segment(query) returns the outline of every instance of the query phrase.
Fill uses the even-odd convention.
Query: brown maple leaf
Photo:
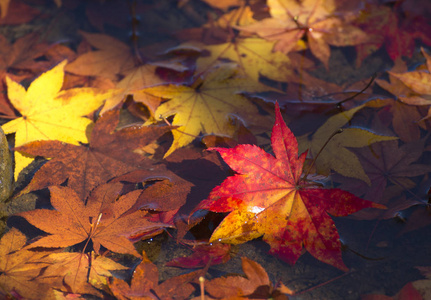
[[[134,248],[133,244],[126,237],[143,230],[150,232],[169,226],[165,224],[149,222],[146,218],[146,212],[138,211],[126,214],[136,201],[142,190],[136,190],[122,196],[117,200],[123,185],[119,183],[102,185],[95,189],[88,198],[85,204],[72,189],[65,187],[50,187],[51,197],[51,203],[55,210],[45,209],[38,209],[18,214],[23,217],[34,226],[50,234],[41,238],[28,246],[29,248],[42,247],[68,247],[84,241],[92,241],[94,250],[99,253],[100,245],[115,252],[134,255],[140,257],[139,253]]]
[[[54,262],[43,273],[39,280],[47,284],[53,288],[57,289],[63,292],[81,294],[89,294],[104,297],[100,290],[107,290],[108,281],[112,276],[110,271],[119,270],[124,270],[128,268],[104,256],[97,255],[93,252],[89,253],[64,252],[62,253],[53,253],[48,258]]]
[[[193,272],[175,277],[170,278],[160,284],[158,282],[159,277],[157,268],[146,256],[143,252],[143,260],[136,268],[133,273],[133,277],[130,285],[124,281],[113,277],[113,279],[109,286],[113,294],[120,300],[137,299],[164,299],[168,300],[173,299],[188,299],[195,289],[191,283],[198,283],[198,278],[204,274],[207,270],[202,270]]]
[[[111,80],[116,84],[117,92],[112,97],[108,98],[102,110],[102,114],[112,109],[122,102],[129,95],[133,95],[135,101],[145,104],[149,109],[152,114],[159,104],[161,99],[139,91],[144,88],[165,83],[167,82],[156,75],[156,71],[157,65],[144,62],[140,49],[132,49],[126,44],[110,36],[101,34],[96,34],[81,32],[88,43],[97,50],[82,53],[78,58],[66,66],[66,70],[74,74],[85,76],[93,76],[107,78]],[[177,62],[169,63],[165,61],[158,64],[179,71],[184,71],[184,66]]]
[[[371,185],[367,185],[364,181],[352,178],[343,178],[338,175],[334,175],[334,180],[342,182],[341,188],[349,191],[360,197],[388,206],[388,210],[384,211],[370,210],[365,210],[355,213],[355,216],[362,219],[389,218],[393,217],[398,211],[419,203],[415,200],[403,201],[403,207],[396,202],[397,198],[389,198],[385,197],[385,192],[390,192],[388,188],[396,187],[395,192],[391,193],[397,196],[404,192],[408,192],[408,196],[412,196],[410,189],[414,188],[417,184],[408,177],[414,177],[426,174],[431,171],[431,167],[425,164],[416,163],[423,154],[424,148],[424,141],[419,141],[406,143],[399,147],[399,141],[385,141],[362,148],[353,150],[359,159],[363,167],[365,172],[370,178]]]
[[[119,110],[114,110],[106,113],[97,120],[92,131],[89,145],[82,145],[78,146],[53,140],[49,141],[35,141],[14,149],[29,155],[53,158],[40,168],[28,186],[20,194],[54,185],[59,185],[67,179],[67,185],[75,190],[81,199],[85,199],[93,188],[100,184],[120,175],[139,169],[146,174],[147,178],[155,178],[159,175],[164,177],[175,176],[159,166],[155,166],[148,158],[134,152],[135,149],[141,148],[170,130],[168,126],[160,127],[153,126],[149,127],[127,127],[120,130],[116,130],[119,120]],[[156,174],[155,170],[160,170],[160,174]]]
[[[420,128],[426,129],[426,125],[422,122],[417,122],[422,118],[417,106],[407,104],[402,102],[399,97],[403,97],[412,94],[412,90],[399,79],[392,74],[397,73],[403,73],[407,72],[407,65],[401,59],[397,59],[389,74],[389,81],[377,78],[376,83],[381,87],[392,94],[395,99],[386,98],[380,101],[386,102],[387,107],[380,111],[379,115],[384,115],[387,109],[392,115],[391,119],[393,128],[401,140],[408,142],[415,141],[420,139]]]
[[[420,106],[425,105],[431,106],[430,94],[431,96],[431,77],[430,73],[431,69],[431,55],[427,54],[423,48],[422,53],[426,59],[426,63],[414,71],[401,73],[387,72],[391,75],[402,82],[406,86],[411,90],[398,97],[401,102],[411,105],[416,105]],[[431,107],[429,107],[428,112],[426,116],[421,119],[424,120],[431,117]]]
[[[42,41],[37,33],[30,33],[18,39],[12,44],[2,35],[0,35],[0,81],[3,81],[6,75],[16,81],[21,81],[36,74],[44,72],[53,65],[63,60],[67,57],[70,58],[72,57],[70,53],[65,53],[54,55],[55,49],[59,50],[63,47],[59,45],[50,45]],[[0,112],[6,119],[13,119],[17,117],[11,105],[5,97],[5,86],[0,83]]]

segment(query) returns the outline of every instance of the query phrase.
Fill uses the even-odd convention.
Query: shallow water
[[[343,260],[350,270],[346,273],[317,260],[306,251],[293,266],[269,254],[269,246],[260,239],[233,246],[232,257],[227,263],[211,266],[206,273],[207,279],[233,274],[242,274],[241,257],[247,257],[262,265],[273,283],[280,281],[297,293],[291,299],[359,299],[370,292],[394,296],[406,283],[424,278],[416,267],[431,265],[429,199],[430,181],[426,172],[412,178],[407,167],[396,174],[382,171],[389,181],[375,194],[366,192],[372,188],[359,179],[351,180],[332,170],[328,176],[317,177],[317,181],[327,188],[338,187],[370,200],[384,203],[389,209],[385,215],[374,212],[333,218],[344,246]],[[169,66],[176,59],[181,67],[191,66],[198,55],[180,51],[168,52],[180,43],[195,39],[202,32],[180,30],[198,28],[222,13],[199,1],[107,1],[81,2],[65,1],[59,9],[50,1],[30,3],[41,12],[33,20],[17,25],[3,25],[0,31],[11,43],[29,32],[41,31],[41,40],[62,44],[77,52],[83,52],[91,46],[81,42],[79,31],[97,33],[102,32],[141,49],[142,59],[160,63],[160,57],[169,52]],[[251,134],[259,146],[271,153],[270,141],[271,129],[274,121],[273,104],[276,100],[280,103],[284,119],[296,137],[313,133],[332,116],[377,98],[391,97],[389,93],[373,82],[370,88],[341,105],[336,104],[357,93],[371,81],[370,77],[376,73],[378,79],[388,79],[387,72],[394,64],[383,47],[363,60],[360,66],[355,65],[356,53],[353,47],[332,47],[328,70],[308,51],[300,51],[295,59],[305,68],[296,68],[298,82],[278,82],[264,77],[260,81],[287,93],[265,92],[249,98],[258,109],[260,121],[250,125],[245,133],[239,133],[240,121],[233,122],[237,129],[234,135],[237,140],[251,141]],[[163,160],[163,156],[172,141],[172,136],[163,136],[154,152],[147,152],[155,161],[163,161],[169,170],[193,184],[186,201],[176,216],[183,222],[200,201],[206,198],[212,189],[233,173],[215,153],[207,154],[201,134],[194,142]],[[160,282],[189,271],[165,266],[166,261],[191,254],[190,247],[177,242],[175,238],[185,228],[168,229],[161,234],[135,244],[138,250],[144,250],[158,268]],[[36,208],[50,208],[46,189],[9,200],[3,209],[9,217],[7,227],[17,227],[31,238],[42,234],[14,214]],[[363,128],[382,135],[397,136],[391,123],[393,111],[387,106],[365,107],[350,120],[346,120],[344,128]],[[418,137],[407,141],[403,137],[398,143],[398,147],[409,144],[406,153],[421,151],[410,163],[430,166],[429,121],[424,121],[418,131]],[[384,160],[387,152],[389,161],[393,152],[399,151],[396,144],[391,144],[392,149],[380,149],[376,142],[353,150],[365,167],[366,159],[377,158]],[[221,215],[209,214],[203,222],[186,235],[186,239],[208,239],[214,229],[222,219]],[[127,101],[130,111],[123,109],[121,125],[147,121],[149,116],[147,108],[132,105]],[[26,185],[45,160],[37,158],[20,176],[16,184],[15,194]],[[190,83],[192,71],[170,73],[160,67],[157,74],[173,82]],[[417,41],[412,57],[404,58],[410,71],[425,61],[420,51],[421,41]],[[307,77],[299,72],[305,72],[321,80],[312,86],[307,85]],[[422,118],[426,114],[428,107],[421,107],[418,111]],[[218,37],[201,35],[215,44]],[[80,82],[86,86],[98,81],[93,79]],[[27,87],[34,78],[30,77],[22,83]],[[10,68],[8,72],[20,73],[21,69]],[[1,125],[9,120],[0,115]],[[136,260],[126,258],[127,263],[136,264]],[[371,172],[366,174],[373,180],[377,180]],[[7,137],[13,146],[13,134]],[[75,79],[72,75],[66,84],[70,84]],[[65,52],[51,55],[65,56]],[[260,5],[255,4],[257,12]],[[194,295],[200,294],[198,288]]]

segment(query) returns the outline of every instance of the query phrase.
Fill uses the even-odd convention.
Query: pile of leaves
[[[285,299],[302,291],[281,283],[250,257],[241,256],[242,271],[220,274],[219,265],[227,265],[236,257],[234,248],[258,240],[286,267],[295,268],[298,261],[312,255],[311,265],[319,261],[343,275],[350,274],[353,262],[344,260],[342,250],[350,247],[339,232],[348,232],[336,222],[349,215],[350,222],[372,221],[377,225],[385,220],[400,219],[407,210],[411,215],[400,234],[429,227],[430,183],[430,138],[431,57],[427,48],[431,46],[431,6],[421,1],[386,2],[372,1],[269,0],[193,1],[36,1],[13,0],[0,2],[1,20],[6,30],[0,32],[1,53],[0,68],[0,120],[13,154],[14,189],[0,182],[1,195],[12,195],[0,204],[5,229],[0,241],[0,297],[10,299],[64,299],[93,297],[113,299]],[[148,256],[141,242],[171,236],[181,247],[189,249],[189,255],[161,262],[164,268],[192,269],[159,281],[158,259]],[[399,294],[427,296],[430,288],[418,282],[407,284]],[[23,31],[21,24],[44,29],[42,35]],[[356,58],[342,66],[338,57],[354,53]],[[360,75],[329,80],[349,70]],[[65,40],[55,28],[71,27]],[[1,171],[11,164],[2,151]],[[114,33],[132,31],[130,41]],[[373,299],[372,289],[367,289],[363,299]],[[188,21],[181,20],[175,12],[188,16]],[[424,275],[429,276],[429,267],[421,266]],[[373,246],[386,242],[373,240]],[[368,260],[362,254],[356,260]],[[374,238],[369,231],[368,243]]]

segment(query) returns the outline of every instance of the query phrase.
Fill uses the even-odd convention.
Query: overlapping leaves
[[[368,201],[363,200],[345,191],[338,189],[322,189],[315,184],[302,177],[304,163],[307,153],[305,152],[298,156],[298,145],[295,137],[283,121],[277,104],[276,107],[276,121],[272,131],[271,142],[275,157],[267,153],[258,147],[251,145],[239,145],[232,149],[220,148],[212,148],[220,153],[225,162],[238,174],[228,178],[219,186],[213,189],[208,199],[201,202],[196,209],[205,209],[216,212],[230,212],[213,233],[210,241],[221,241],[236,244],[245,242],[263,235],[263,239],[271,245],[271,252],[291,263],[295,263],[302,253],[303,246],[316,258],[344,270],[348,269],[341,260],[341,245],[338,233],[330,216],[345,216],[367,207],[383,207]]]

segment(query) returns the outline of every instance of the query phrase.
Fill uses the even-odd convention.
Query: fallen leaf
[[[254,13],[249,5],[252,3],[243,3],[239,8],[231,10],[220,16],[215,20],[211,19],[205,24],[197,28],[186,28],[176,33],[176,37],[189,43],[192,39],[207,45],[211,45],[223,43],[232,39],[233,34],[234,36],[234,26],[244,26],[256,22],[256,20],[252,18]],[[241,37],[251,36],[252,34],[247,33],[245,34],[241,34]]]
[[[153,230],[163,228],[167,225],[147,221],[145,212],[139,211],[124,215],[134,204],[141,191],[137,190],[122,196],[117,200],[122,184],[102,185],[93,191],[87,200],[86,205],[73,190],[67,187],[50,187],[51,197],[51,203],[55,210],[45,209],[38,209],[18,214],[23,217],[34,226],[50,234],[39,239],[28,246],[32,248],[39,247],[57,247],[62,248],[74,245],[84,241],[92,241],[94,250],[97,254],[101,246],[115,252],[134,255],[140,257],[133,244],[127,239],[127,235],[132,235],[141,230]]]
[[[324,262],[343,270],[348,270],[341,258],[341,245],[337,230],[330,216],[345,216],[364,208],[370,207],[383,208],[383,206],[359,198],[341,189],[320,189],[317,184],[302,177],[303,167],[307,152],[302,153],[298,158],[298,145],[295,137],[284,122],[277,104],[276,105],[276,121],[272,131],[271,142],[275,157],[267,153],[258,147],[251,145],[239,145],[233,149],[219,148],[211,148],[218,151],[227,164],[238,174],[227,178],[221,185],[213,189],[208,198],[200,203],[194,211],[204,209],[216,212],[229,213],[215,230],[211,237],[209,242],[218,241],[235,244],[243,243],[263,235],[263,239],[271,246],[271,253],[276,254],[285,261],[294,264],[301,255],[303,247],[315,257]]]
[[[431,94],[431,77],[430,73],[431,67],[431,56],[426,53],[424,49],[422,49],[422,53],[426,59],[426,65],[425,63],[426,70],[420,70],[402,73],[401,74],[390,72],[387,73],[398,79],[406,86],[411,89],[410,93],[404,96],[399,96],[399,100],[407,104],[412,105],[431,105],[431,100],[429,99]],[[431,117],[431,108],[430,106],[428,113],[422,120],[426,119]]]
[[[400,96],[411,94],[410,88],[408,87],[393,75],[389,74],[389,81],[378,79],[374,80],[379,86],[394,95],[395,99],[386,98],[382,100],[387,102],[388,107],[383,109],[388,109],[393,116],[391,119],[394,130],[402,141],[407,142],[416,141],[420,139],[420,128],[426,129],[426,125],[417,121],[421,119],[421,115],[419,112],[417,107],[403,103],[397,98]],[[398,73],[407,72],[407,67],[404,61],[399,59],[395,60],[395,64],[391,70],[392,73]]]
[[[120,300],[137,299],[154,299],[155,295],[152,291],[158,284],[159,278],[158,270],[156,266],[150,261],[144,253],[141,254],[143,258],[140,264],[134,270],[132,279],[130,285],[124,281],[120,279],[114,277],[109,284],[109,288],[116,298]]]
[[[97,255],[93,252],[89,253],[64,252],[51,254],[49,257],[53,262],[44,272],[40,280],[48,284],[53,288],[57,289],[64,292],[79,294],[89,294],[104,297],[100,290],[107,291],[108,282],[112,275],[110,271],[121,270],[126,270],[128,268],[104,256]]]
[[[229,60],[237,64],[238,74],[242,76],[247,77],[257,82],[260,75],[264,76],[270,79],[278,81],[285,81],[293,76],[293,70],[292,63],[289,57],[280,52],[273,52],[274,42],[264,40],[257,38],[238,38],[227,43],[216,45],[201,46],[201,50],[206,50],[210,52],[210,56],[200,56],[196,62],[196,73],[203,73],[208,71],[212,67],[217,65],[222,60]]]
[[[136,170],[113,179],[111,182],[147,183],[148,184],[136,201],[131,210],[136,210],[140,209],[149,210],[160,212],[162,211],[166,212],[170,211],[177,210],[185,203],[193,184],[185,180],[174,173],[164,169],[161,165],[154,165],[154,168],[149,168],[149,170]]]
[[[97,89],[85,88],[70,89],[65,91],[60,92],[63,82],[65,61],[64,61],[52,69],[44,73],[32,82],[27,90],[21,85],[6,77],[9,98],[14,107],[23,115],[1,126],[6,134],[15,133],[15,146],[20,146],[26,143],[37,140],[58,140],[64,142],[75,144],[87,142],[86,130],[88,125],[92,123],[90,119],[83,117],[98,108],[109,93]],[[20,152],[15,152],[15,179],[17,179],[19,172],[33,160],[33,157],[23,156]]]
[[[230,136],[234,135],[234,127],[228,118],[236,118],[246,124],[253,122],[258,122],[258,111],[255,106],[240,93],[245,91],[249,93],[263,91],[267,90],[265,86],[237,76],[235,69],[230,64],[217,69],[203,78],[203,81],[199,80],[195,81],[191,87],[182,85],[177,85],[159,86],[145,89],[146,92],[153,95],[171,100],[161,104],[156,110],[155,115],[159,120],[163,120],[175,114],[172,124],[179,127],[173,130],[174,141],[164,157],[168,156],[174,151],[191,143],[200,133]]]
[[[159,104],[161,99],[144,93],[140,91],[144,88],[159,85],[167,82],[156,75],[156,70],[157,66],[150,63],[144,63],[143,59],[140,55],[139,49],[135,51],[126,44],[110,36],[102,34],[96,34],[81,32],[81,33],[89,44],[98,50],[82,53],[77,59],[66,66],[66,71],[79,75],[106,77],[117,83],[116,86],[117,92],[107,99],[105,104],[101,112],[102,114],[112,109],[118,105],[129,95],[133,95],[135,101],[142,103],[148,106],[152,114]],[[165,67],[169,67],[174,69],[180,67],[173,64],[164,64]],[[119,75],[124,77],[118,82]]]
[[[167,126],[162,127],[134,126],[116,130],[119,120],[119,109],[105,113],[97,120],[91,133],[88,145],[74,145],[55,140],[51,141],[35,141],[14,149],[27,155],[38,156],[43,156],[51,159],[37,171],[29,184],[20,194],[44,188],[53,185],[59,185],[67,180],[67,185],[75,191],[81,199],[85,199],[93,188],[116,177],[138,169],[145,169],[146,179],[159,176],[165,177],[167,172],[162,171],[162,167],[156,167],[153,162],[134,151],[148,144],[170,130]],[[162,174],[157,174],[156,170],[160,170]]]
[[[74,61],[68,64],[65,69],[68,72],[79,75],[90,76],[100,76],[109,78],[115,82],[117,78],[117,75],[132,70],[135,66],[135,56],[131,51],[129,46],[119,40],[107,35],[102,34],[81,32],[81,34],[91,46],[99,50],[87,52],[81,55]]]
[[[283,285],[279,287],[273,286],[264,268],[256,262],[253,261],[245,257],[242,257],[242,268],[245,274],[245,277],[241,276],[230,276],[213,279],[205,282],[205,291],[212,297],[209,299],[268,299],[287,300],[288,298],[285,293],[287,292],[294,293]]]
[[[423,15],[410,11],[403,11],[401,8],[403,4],[392,6],[387,3],[382,3],[383,5],[376,3],[366,3],[354,23],[366,32],[369,37],[367,43],[356,46],[358,54],[357,57],[357,66],[369,55],[375,52],[383,46],[391,59],[394,61],[403,57],[411,58],[415,49],[415,40],[421,40],[422,43],[430,45],[430,39],[424,32],[431,30],[430,26],[425,13],[421,11]],[[419,3],[415,3],[416,8],[420,7]]]
[[[293,50],[294,48],[301,40],[305,35],[309,47],[312,53],[328,68],[330,53],[330,49],[329,45],[338,46],[350,46],[363,43],[367,40],[367,35],[359,28],[342,19],[340,15],[336,13],[336,1],[307,0],[299,2],[292,0],[268,0],[269,12],[272,18],[266,18],[258,22],[245,26],[238,26],[237,29],[248,32],[252,32],[268,40],[277,42],[274,47],[274,51],[280,51],[285,54]]]
[[[0,294],[9,295],[4,299],[13,299],[9,297],[13,291],[17,294],[26,299],[50,299],[49,294],[50,286],[35,280],[43,269],[51,263],[45,258],[49,253],[45,251],[30,251],[21,248],[26,244],[27,240],[26,236],[17,229],[13,228],[5,234],[4,234],[0,241]]]
[[[359,128],[349,128],[345,129],[340,133],[336,134],[346,123],[350,121],[354,114],[366,105],[361,105],[344,112],[339,113],[331,117],[312,135],[305,135],[298,138],[300,152],[309,149],[311,158],[316,158],[317,153],[321,152],[315,161],[315,165],[319,174],[329,175],[331,169],[345,176],[361,179],[368,184],[371,184],[370,180],[364,171],[358,159],[354,153],[347,149],[347,147],[357,148],[367,146],[377,142],[397,139],[397,137],[378,135],[367,130]]]
[[[188,299],[195,289],[191,283],[197,283],[197,279],[202,275],[203,271],[198,271],[170,278],[160,284],[158,282],[159,274],[156,266],[146,257],[145,253],[143,253],[143,259],[133,272],[133,276],[130,285],[124,281],[113,277],[113,279],[109,286],[114,296],[121,300],[136,299],[148,300],[157,299],[164,299],[168,300],[175,299]]]
[[[396,211],[392,211],[393,205],[392,201],[397,199],[388,199],[383,195],[389,185],[394,185],[398,187],[400,192],[408,191],[417,185],[408,177],[413,177],[423,175],[431,171],[431,167],[427,165],[416,163],[423,154],[424,142],[422,141],[407,143],[400,146],[398,141],[386,141],[374,144],[369,147],[365,147],[360,149],[354,149],[353,153],[357,156],[365,172],[369,177],[371,185],[357,179],[349,178],[342,179],[340,188],[347,190],[365,199],[388,206],[388,210],[383,212],[377,211],[372,212],[364,210],[355,213],[355,216],[362,219],[389,218],[393,217],[398,211],[409,207],[417,203],[413,201],[404,201],[405,205],[404,208],[397,206]],[[339,181],[336,175],[334,180]],[[409,192],[408,196],[412,196]]]

